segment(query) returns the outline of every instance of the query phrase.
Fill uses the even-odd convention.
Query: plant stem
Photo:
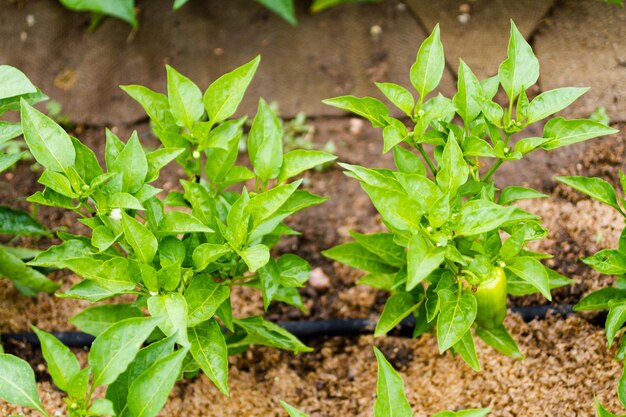
[[[485,183],[495,172],[502,164],[504,161],[501,159],[500,159],[496,162],[495,162],[482,179],[481,182]]]
[[[434,176],[436,176],[436,169],[432,161],[426,152],[421,144],[417,144],[416,146],[418,150],[427,164],[429,168],[433,175]]]

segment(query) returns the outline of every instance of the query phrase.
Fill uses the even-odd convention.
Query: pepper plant
[[[618,276],[614,286],[602,288],[591,293],[578,302],[574,307],[574,311],[609,310],[605,324],[607,343],[610,348],[621,333],[626,319],[626,227],[621,232],[617,249],[603,249],[591,256],[583,258],[583,262],[602,274]],[[626,191],[626,174],[620,170],[621,196],[610,183],[603,179],[594,177],[574,176],[563,176],[555,177],[556,180],[577,190],[600,202],[611,206],[626,218],[626,200],[622,197]],[[625,367],[618,384],[618,396],[621,403],[626,407],[626,339],[622,338],[617,355],[618,360],[625,361]]]
[[[236,163],[245,116],[231,120],[259,64],[259,57],[214,81],[203,95],[196,85],[171,67],[167,67],[168,91],[166,96],[136,84],[122,88],[142,105],[150,117],[155,134],[163,145],[149,153],[143,149],[136,131],[125,144],[111,131],[106,131],[105,170],[88,147],[66,133],[52,120],[22,100],[22,124],[26,141],[37,161],[46,168],[38,181],[46,187],[30,197],[28,201],[71,210],[90,231],[88,235],[57,234],[64,241],[37,256],[29,265],[70,269],[83,279],[59,296],[97,302],[124,294],[134,296],[134,303],[97,305],[80,313],[71,320],[78,328],[102,338],[109,327],[120,320],[144,316],[144,308],[151,316],[162,318],[150,340],[173,337],[178,350],[189,349],[181,368],[188,374],[201,370],[227,395],[228,353],[237,353],[251,344],[268,345],[298,353],[311,350],[291,334],[260,316],[239,318],[230,301],[231,289],[237,286],[254,287],[262,292],[265,310],[273,300],[304,308],[298,289],[308,281],[310,267],[305,260],[293,254],[271,257],[270,250],[283,236],[299,234],[283,222],[289,215],[327,200],[299,188],[302,180],[289,180],[308,169],[334,159],[333,155],[319,151],[296,150],[283,154],[281,123],[262,98],[249,133],[248,154],[254,171]],[[160,169],[175,159],[189,177],[180,181],[182,191],[170,191],[160,199],[161,190],[150,184],[159,177]]]
[[[0,276],[10,279],[18,290],[23,294],[32,296],[40,291],[51,292],[57,289],[58,285],[36,270],[25,265],[23,259],[32,258],[37,251],[9,246],[0,246]],[[0,65],[0,116],[10,111],[19,110],[20,99],[26,100],[32,104],[48,99],[40,90],[35,87],[25,74],[16,68],[6,65]],[[0,235],[6,235],[14,237],[25,236],[49,236],[50,232],[27,213],[4,205],[0,205]],[[23,132],[20,123],[5,121],[0,120],[0,173],[4,172],[26,156],[29,152],[22,151],[23,143],[18,139]]]
[[[377,397],[374,406],[374,417],[412,417],[413,413],[404,391],[404,382],[398,373],[387,360],[378,348],[374,347],[374,352],[376,357],[378,369],[377,392]],[[491,410],[487,408],[471,409],[457,411],[441,411],[431,416],[433,417],[484,417],[489,414]],[[284,401],[281,401],[282,406],[288,413],[290,417],[307,417],[307,415]]]
[[[408,119],[410,127],[402,120],[391,116],[388,107],[377,98],[345,96],[324,100],[326,104],[350,111],[369,120],[374,127],[383,130],[384,152],[393,151],[396,170],[341,164],[348,176],[358,180],[380,214],[389,232],[369,234],[352,233],[354,240],[325,251],[326,257],[369,272],[359,282],[390,292],[375,331],[375,336],[383,336],[410,314],[416,318],[414,337],[436,326],[440,353],[450,349],[457,353],[475,370],[479,370],[472,333],[502,353],[519,358],[522,354],[502,323],[506,313],[507,294],[516,295],[539,293],[550,301],[550,290],[572,282],[539,262],[550,255],[527,250],[527,242],[543,238],[547,233],[537,216],[511,204],[518,200],[548,197],[530,188],[511,186],[499,190],[494,183],[494,175],[503,163],[520,159],[537,149],[550,150],[616,132],[604,124],[587,119],[573,120],[557,117],[545,122],[542,137],[525,137],[525,128],[540,122],[569,105],[585,92],[587,88],[561,88],[543,92],[531,101],[526,90],[537,82],[540,65],[532,49],[512,22],[507,57],[500,65],[497,76],[480,81],[464,61],[460,61],[456,94],[450,99],[440,94],[428,97],[440,82],[445,66],[444,53],[438,25],[422,44],[410,72],[410,81],[418,96],[401,86],[390,83],[376,83],[379,89]],[[504,108],[493,100],[500,87],[504,90],[509,102]],[[425,146],[433,146],[433,153],[429,155]]]

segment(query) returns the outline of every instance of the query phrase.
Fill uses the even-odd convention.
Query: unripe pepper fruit
[[[483,328],[488,329],[493,329],[502,324],[507,312],[507,280],[505,272],[501,267],[494,267],[490,273],[478,285],[474,294],[477,301],[477,308],[476,323]]]

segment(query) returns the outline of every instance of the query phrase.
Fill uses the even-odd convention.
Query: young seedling
[[[413,413],[404,391],[404,382],[401,377],[387,360],[379,349],[375,347],[374,351],[376,358],[378,367],[377,396],[374,406],[374,417],[412,417]],[[487,408],[469,409],[455,412],[451,411],[441,411],[431,416],[433,417],[484,417],[488,415],[491,410]],[[309,417],[305,414],[282,400],[281,402],[282,406],[288,413],[290,417]]]
[[[231,308],[231,288],[242,285],[262,291],[265,310],[275,300],[305,309],[298,291],[308,280],[310,267],[304,259],[290,253],[274,258],[269,251],[283,236],[299,234],[283,222],[291,214],[327,200],[299,188],[301,180],[289,181],[306,170],[335,159],[333,155],[324,152],[296,150],[282,154],[282,125],[262,98],[249,134],[248,153],[253,170],[235,164],[246,117],[231,120],[259,63],[259,57],[217,79],[203,94],[195,84],[172,68],[167,66],[168,96],[141,86],[124,86],[124,90],[142,105],[150,117],[153,129],[163,146],[151,152],[145,152],[136,133],[125,143],[110,131],[106,132],[105,171],[89,148],[67,134],[53,121],[22,101],[22,123],[26,142],[39,163],[46,168],[39,181],[46,188],[30,197],[29,201],[73,211],[92,232],[84,237],[60,232],[63,243],[52,247],[35,258],[30,265],[70,269],[83,279],[59,296],[96,302],[125,294],[135,296],[135,303],[99,305],[83,311],[71,320],[80,329],[102,338],[110,326],[123,319],[143,316],[145,309],[152,317],[161,317],[154,339],[174,338],[178,349],[187,352],[182,370],[187,374],[201,370],[227,395],[228,354],[239,352],[252,344],[271,346],[299,353],[311,350],[291,334],[260,316],[243,317]],[[163,191],[149,184],[159,177],[160,169],[175,159],[189,176],[181,181],[182,191],[169,191],[162,200],[157,196]],[[114,402],[116,413],[122,411]]]
[[[410,119],[411,127],[391,116],[388,107],[376,98],[347,96],[325,100],[326,104],[350,111],[369,120],[374,127],[383,130],[384,152],[393,151],[396,170],[369,168],[341,163],[349,177],[357,179],[374,204],[389,232],[371,234],[351,233],[355,240],[323,252],[327,257],[369,272],[358,282],[391,292],[376,327],[375,336],[383,336],[410,314],[416,318],[415,337],[436,326],[440,353],[450,349],[457,353],[475,370],[480,370],[472,332],[486,343],[507,355],[522,359],[522,354],[502,323],[506,313],[507,294],[521,295],[539,292],[550,301],[550,290],[572,282],[539,262],[550,255],[528,251],[526,242],[543,238],[547,233],[537,216],[512,205],[517,200],[548,197],[530,188],[513,186],[498,190],[494,184],[494,175],[504,162],[520,159],[538,149],[551,150],[617,131],[592,119],[570,120],[558,116],[546,122],[541,137],[522,137],[524,129],[565,108],[585,92],[587,88],[561,88],[544,92],[530,101],[526,92],[539,78],[539,64],[530,46],[512,22],[507,57],[499,66],[498,75],[481,81],[461,59],[459,67],[457,91],[453,97],[429,96],[439,83],[445,68],[444,53],[438,25],[421,46],[410,72],[411,84],[419,95],[417,101],[412,92],[396,84],[378,83],[380,91]],[[504,109],[492,100],[501,87],[510,101]],[[484,159],[492,161],[488,169],[483,171]],[[435,149],[431,155],[424,149],[428,144]]]

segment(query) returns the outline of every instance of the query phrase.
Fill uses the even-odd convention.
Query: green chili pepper
[[[507,312],[507,280],[506,275],[503,269],[499,267],[494,267],[488,276],[484,280],[480,282],[474,294],[477,301],[477,310],[476,323],[480,326],[486,329],[492,329],[498,327],[503,321]]]

